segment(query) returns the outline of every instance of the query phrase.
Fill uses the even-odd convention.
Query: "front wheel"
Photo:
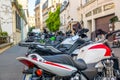
[[[23,79],[24,80],[64,80],[60,78],[45,77],[43,76],[39,77],[31,74],[24,74]]]
[[[32,80],[32,74],[24,74],[23,76],[23,80]]]

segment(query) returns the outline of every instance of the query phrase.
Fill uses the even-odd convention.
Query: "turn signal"
[[[41,69],[37,69],[35,72],[37,76],[42,76],[42,70]]]

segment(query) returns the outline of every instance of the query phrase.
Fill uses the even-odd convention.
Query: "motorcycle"
[[[26,72],[25,75],[26,75],[24,80],[29,80],[27,79],[34,80],[118,80],[120,79],[119,64],[118,58],[117,58],[113,55],[110,47],[108,46],[107,42],[108,36],[109,36],[115,33],[120,32],[120,30],[118,30],[106,35],[106,39],[102,42],[101,41],[96,43],[91,44],[83,47],[80,49],[79,50],[77,55],[75,59],[73,61],[73,58],[69,55],[63,54],[51,56],[41,56],[37,54],[31,54],[27,57],[18,57],[17,60],[18,60],[30,68],[32,68],[32,72],[27,74]],[[92,70],[87,70],[90,69]]]
[[[27,57],[30,53],[31,54],[36,53],[42,56],[43,55],[50,55],[63,54],[67,54],[72,55],[69,53],[72,53],[77,47],[82,45],[83,44],[87,42],[90,43],[90,39],[89,41],[85,36],[85,40],[83,36],[83,35],[86,36],[86,33],[90,30],[86,29],[83,29],[80,31],[75,35],[71,37],[69,37],[62,41],[61,43],[54,47],[46,44],[47,45],[42,46],[44,45],[35,44],[31,44],[28,48],[28,52],[26,54]]]

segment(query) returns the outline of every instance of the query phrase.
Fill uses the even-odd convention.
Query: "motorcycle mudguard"
[[[26,65],[30,67],[34,67],[34,65],[35,65],[40,68],[51,73],[55,74],[59,76],[70,76],[78,70],[74,67],[68,65],[57,63],[52,62],[48,61],[41,61],[43,62],[35,60],[24,57],[19,57],[15,59],[17,59],[17,60]]]

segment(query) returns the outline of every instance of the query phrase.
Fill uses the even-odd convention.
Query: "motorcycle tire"
[[[45,77],[38,78],[40,77],[36,78],[34,77],[33,79],[32,74],[24,74],[23,80],[61,80],[63,79],[59,79],[57,78],[58,79],[54,78],[55,79],[49,78],[43,78]]]
[[[32,74],[24,74],[23,79],[24,80],[32,80]]]

